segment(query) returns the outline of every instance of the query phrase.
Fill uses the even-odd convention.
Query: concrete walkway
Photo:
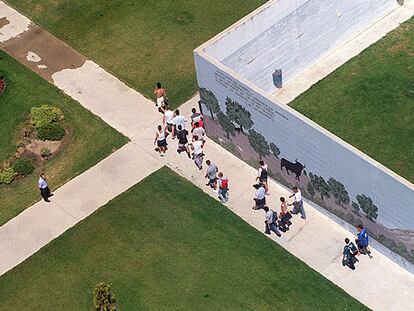
[[[98,164],[55,191],[52,204],[46,205],[42,202],[35,204],[0,228],[0,275],[8,271],[68,229],[163,165],[167,165],[212,196],[217,196],[205,186],[204,171],[200,172],[188,158],[175,152],[176,142],[169,141],[170,149],[163,159],[154,150],[153,140],[156,125],[160,124],[161,116],[155,109],[153,103],[136,92],[88,59],[64,69],[53,65],[55,61],[48,58],[47,53],[53,54],[53,47],[62,48],[63,43],[52,44],[47,52],[39,48],[33,51],[35,45],[26,46],[22,33],[28,32],[35,25],[0,1],[0,19],[5,16],[9,24],[0,28],[0,44],[21,61],[37,72],[45,68],[38,67],[39,62],[48,68],[56,68],[42,75],[70,96],[131,139],[129,143]],[[369,307],[376,310],[410,310],[414,304],[414,276],[380,253],[373,249],[374,259],[362,258],[355,272],[341,266],[341,253],[344,237],[352,237],[353,233],[349,232],[309,204],[305,203],[308,218],[305,222],[298,217],[293,218],[294,224],[289,232],[274,240],[283,247]],[[256,175],[255,170],[207,138],[205,153],[230,179],[230,200],[226,206],[258,230],[263,231],[264,212],[251,210],[253,190],[252,185]],[[277,209],[278,196],[288,196],[288,190],[276,182],[270,182],[271,195],[268,199],[270,208]],[[197,98],[195,97],[180,108],[186,116],[195,105]],[[43,47],[42,39],[33,33],[32,40]],[[38,56],[31,59],[21,59],[31,51]],[[78,59],[77,52],[68,47],[67,53]],[[41,36],[51,42],[58,39],[52,38],[40,31]],[[16,33],[15,29],[20,29],[21,33]]]
[[[45,245],[104,205],[112,199],[125,191],[162,166],[158,159],[150,156],[135,144],[129,143],[84,173],[76,177],[66,184],[55,191],[51,203],[39,202],[30,207],[4,225],[0,227],[0,276],[32,255]]]

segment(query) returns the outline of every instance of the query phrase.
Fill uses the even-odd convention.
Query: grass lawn
[[[291,106],[340,137],[407,179],[414,183],[414,50],[414,18],[412,18],[397,29],[328,76],[296,99]]]
[[[64,95],[56,88],[0,50],[0,72],[6,76],[7,85],[5,93],[0,96],[0,161],[6,159],[15,152],[16,132],[18,126],[24,122],[24,116],[30,113],[30,107],[48,104],[59,107],[63,112],[67,122],[73,127],[73,134],[60,154],[45,163],[44,170],[50,179],[50,184],[52,188],[59,186],[90,167],[108,155],[114,150],[126,143],[127,139],[77,103]],[[32,203],[40,199],[40,195],[37,186],[38,170],[21,180],[14,181],[11,185],[0,185],[0,224],[4,223],[22,211]]]
[[[2,296],[0,310],[92,310],[91,292],[97,282],[102,281],[111,283],[120,305],[120,310],[273,310],[281,308],[285,310],[362,310],[366,308],[342,290],[247,224],[212,198],[167,168],[162,168],[103,207],[88,218],[49,244],[27,260],[0,278],[0,289]],[[339,265],[337,269],[345,269]]]
[[[125,0],[119,1],[97,0],[7,0],[15,8],[104,67],[148,97],[152,95],[156,81],[164,83],[172,105],[178,106],[191,97],[197,90],[192,50],[267,1],[265,0],[207,0],[203,1],[185,0],[160,0],[156,1],[138,0]]]

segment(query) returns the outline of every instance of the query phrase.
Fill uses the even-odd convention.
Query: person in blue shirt
[[[358,229],[357,237],[355,240],[355,241],[357,244],[358,249],[361,254],[368,254],[369,258],[372,258],[371,252],[369,246],[369,239],[367,231],[368,230],[361,225],[358,225],[357,229]]]

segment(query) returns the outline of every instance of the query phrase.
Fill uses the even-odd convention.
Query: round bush
[[[64,117],[63,113],[62,112],[59,108],[47,105],[43,105],[39,107],[33,107],[31,110],[31,120],[33,125],[37,128],[39,128],[46,125],[57,122],[63,119]]]
[[[0,172],[0,184],[4,183],[5,184],[9,184],[13,181],[17,174],[13,169],[14,168],[9,167]]]
[[[57,141],[62,139],[65,134],[65,130],[64,130],[63,126],[57,123],[52,123],[43,126],[37,129],[37,135],[38,139],[42,140],[46,140]]]
[[[33,172],[34,168],[34,165],[32,160],[26,157],[22,157],[18,159],[13,163],[12,168],[18,175],[23,176],[29,175],[29,174]]]

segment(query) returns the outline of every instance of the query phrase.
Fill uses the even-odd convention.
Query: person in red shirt
[[[199,122],[199,125],[197,126],[200,126],[204,128],[203,119],[203,117],[201,113],[197,113],[196,108],[192,108],[191,123],[191,124],[193,128],[198,127],[194,124],[197,122]]]
[[[199,127],[200,127],[204,128],[204,124],[203,119],[200,119],[200,121],[198,121]]]
[[[222,172],[219,172],[218,175],[218,185],[219,189],[218,192],[218,196],[220,200],[222,203],[226,203],[227,202],[229,198],[229,194],[228,183],[229,182],[227,177],[224,177]]]

